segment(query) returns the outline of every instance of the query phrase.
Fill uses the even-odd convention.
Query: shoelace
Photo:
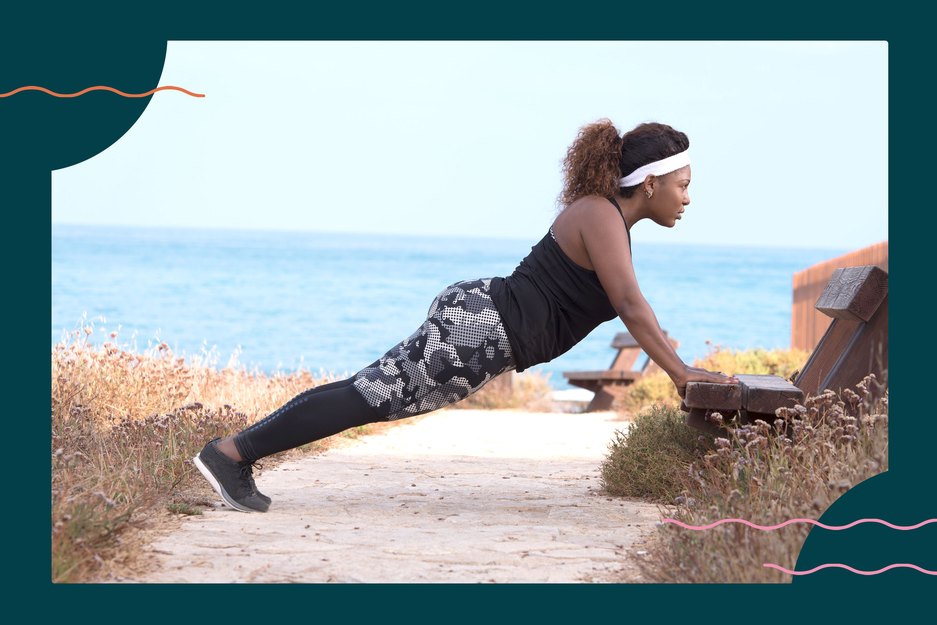
[[[241,479],[246,480],[254,494],[258,493],[257,487],[253,478],[252,469],[255,463],[261,471],[264,468],[258,462],[244,464],[240,468],[240,475]]]

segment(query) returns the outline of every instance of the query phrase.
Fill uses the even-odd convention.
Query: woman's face
[[[688,189],[691,179],[691,169],[689,164],[685,167],[657,178],[652,197],[648,201],[651,208],[651,217],[654,222],[666,227],[674,227],[677,220],[681,219],[682,214],[690,201]]]

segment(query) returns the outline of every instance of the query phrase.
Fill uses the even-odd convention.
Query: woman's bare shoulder
[[[576,225],[578,230],[585,224],[592,225],[601,224],[606,225],[611,218],[621,219],[618,215],[618,209],[607,198],[597,195],[589,195],[577,199],[564,210],[564,214],[570,225]]]
[[[588,222],[590,214],[594,212],[597,204],[598,196],[585,196],[577,199],[562,210],[557,216],[554,221],[554,229],[568,230],[578,234],[581,229],[582,224]]]

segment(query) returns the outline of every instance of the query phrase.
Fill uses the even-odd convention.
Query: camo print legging
[[[463,399],[483,386],[497,375],[515,367],[511,349],[500,317],[489,296],[490,278],[455,282],[439,293],[429,308],[426,321],[410,336],[354,376],[353,386],[381,417],[390,420],[426,413]]]
[[[500,317],[489,296],[490,279],[454,282],[433,300],[426,320],[416,332],[390,350],[382,357],[350,378],[314,387],[299,394],[263,419],[237,434],[233,440],[242,458],[248,462],[327,437],[350,428],[382,420],[393,420],[425,413],[459,401],[479,389],[496,376],[516,366]]]

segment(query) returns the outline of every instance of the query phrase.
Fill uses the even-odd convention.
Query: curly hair
[[[564,187],[560,197],[560,203],[564,208],[580,197],[593,194],[610,197],[617,192],[620,173],[621,138],[617,129],[609,119],[602,119],[581,128],[575,140],[569,147],[563,163]]]
[[[619,192],[625,197],[631,197],[639,185],[619,188],[619,178],[646,164],[674,155],[689,148],[689,140],[686,135],[668,125],[654,122],[642,123],[621,137],[610,119],[601,119],[581,128],[577,137],[568,149],[563,163],[564,187],[559,200],[564,209],[579,198],[589,195],[612,196]]]

